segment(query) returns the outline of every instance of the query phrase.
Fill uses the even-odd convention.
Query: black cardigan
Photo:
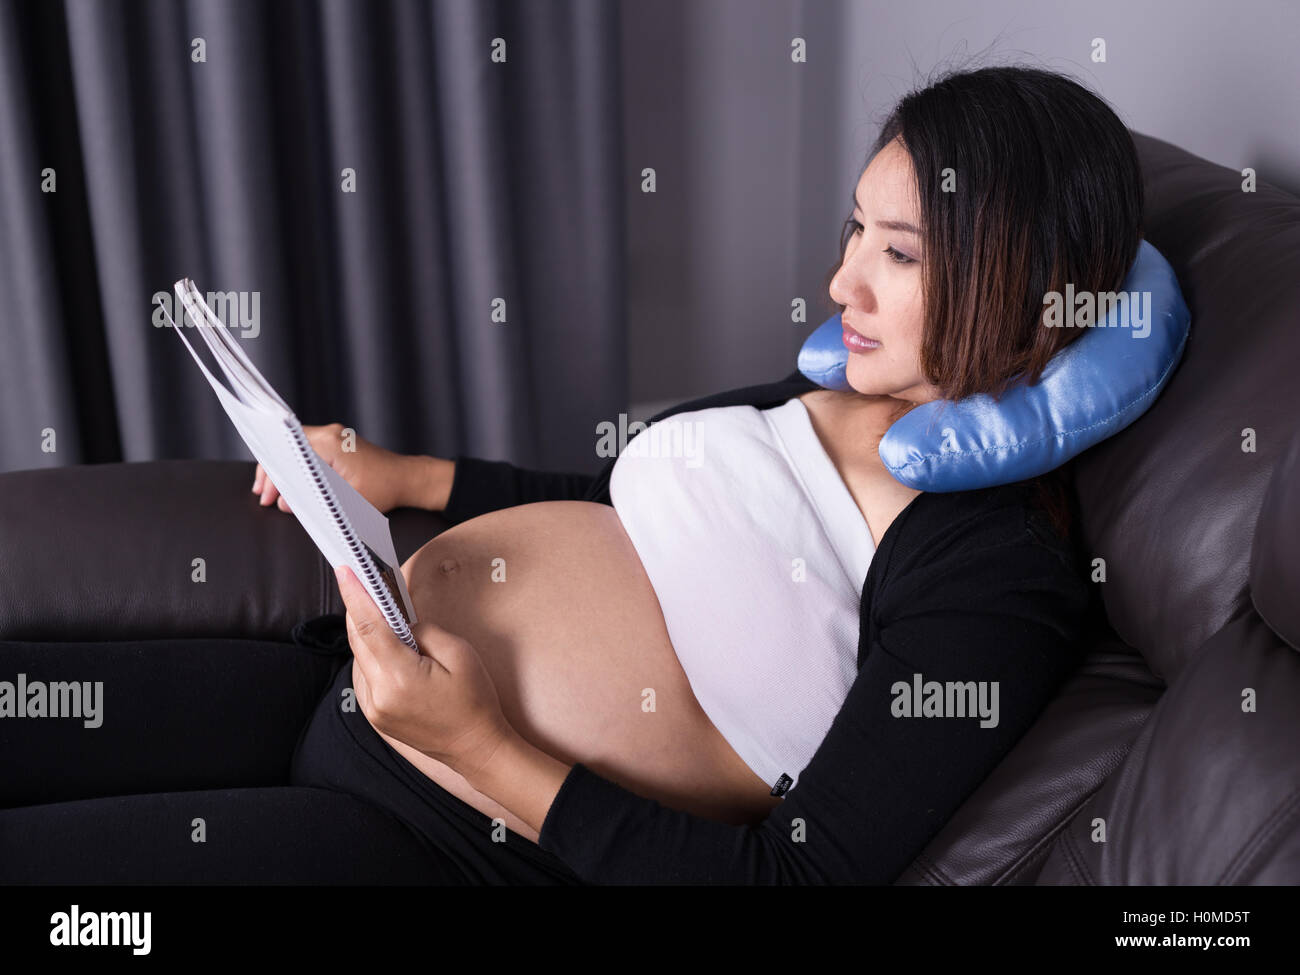
[[[582,879],[597,883],[890,883],[907,867],[1027,729],[1078,663],[1090,596],[1086,576],[1073,545],[1055,536],[1025,483],[972,491],[919,495],[899,514],[880,540],[863,587],[857,677],[822,744],[781,803],[757,827],[728,825],[672,809],[623,788],[578,762],[566,778],[543,822],[538,845],[562,859]],[[598,475],[528,471],[503,462],[458,456],[446,516],[455,523],[491,510],[543,500],[584,500],[609,504],[610,460]],[[921,681],[997,682],[998,723],[984,728],[979,717],[896,717],[892,706],[919,673]],[[655,416],[741,403],[768,409],[816,386],[796,372],[780,382],[733,390],[681,404]]]

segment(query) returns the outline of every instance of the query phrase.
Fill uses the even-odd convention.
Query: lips
[[[880,347],[881,343],[877,340],[871,339],[854,330],[841,319],[842,325],[842,341],[845,347],[851,352],[866,352]]]

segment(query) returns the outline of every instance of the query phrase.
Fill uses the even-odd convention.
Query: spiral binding
[[[320,473],[312,449],[300,427],[294,423],[288,429],[297,451],[299,463],[312,480],[322,502],[328,509],[346,544],[361,568],[371,594],[379,593],[376,602],[389,626],[407,646],[418,651],[417,644],[405,619],[396,605],[392,593],[383,582],[373,561],[354,531],[346,514],[337,503],[332,490]]]

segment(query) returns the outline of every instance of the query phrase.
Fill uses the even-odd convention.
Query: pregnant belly
[[[780,799],[770,797],[770,788],[740,759],[703,712],[675,655],[654,589],[613,507],[587,502],[560,501],[529,504],[493,512],[459,524],[426,543],[402,567],[417,616],[465,638],[476,648],[496,685],[504,713],[516,730],[533,745],[567,763],[580,762],[633,792],[696,815],[729,823],[759,822]],[[536,843],[538,833],[503,807],[475,790],[450,768],[385,735],[395,749],[439,785],[489,817],[504,819],[506,826]]]

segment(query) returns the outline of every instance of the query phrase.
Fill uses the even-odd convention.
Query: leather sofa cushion
[[[1251,597],[1257,611],[1272,628],[1294,648],[1300,649],[1300,582],[1300,559],[1295,548],[1300,541],[1300,432],[1292,438],[1289,449],[1275,471],[1261,510],[1254,537],[1250,581]]]
[[[90,465],[11,472],[0,478],[0,510],[4,511],[4,556],[0,561],[0,640],[118,640],[208,636],[288,640],[293,626],[305,618],[344,611],[331,570],[295,517],[260,505],[250,490],[255,465],[244,461],[178,460]],[[439,513],[400,508],[389,516],[395,547],[401,560],[449,524]],[[204,559],[205,582],[193,581],[193,559]]]
[[[1147,194],[1146,234],[1174,267],[1192,313],[1191,331],[1183,361],[1152,409],[1129,428],[1078,457],[1075,468],[1084,544],[1090,558],[1105,558],[1107,575],[1101,592],[1110,622],[1123,641],[1143,652],[1154,673],[1170,681],[1192,653],[1249,603],[1248,581],[1253,533],[1265,490],[1288,445],[1300,410],[1300,384],[1295,381],[1300,345],[1295,309],[1300,308],[1300,277],[1295,272],[1295,254],[1300,252],[1300,200],[1261,181],[1255,193],[1243,193],[1241,173],[1208,162],[1158,140],[1136,134]]]
[[[1300,740],[1300,710],[1294,706],[1300,683],[1300,658],[1249,608],[1190,657],[1178,681],[1163,694],[1122,765],[1060,833],[1036,880],[1036,884],[1185,885],[1293,884],[1300,871],[1300,795],[1297,790],[1295,743]],[[1243,706],[1252,690],[1254,707]]]

